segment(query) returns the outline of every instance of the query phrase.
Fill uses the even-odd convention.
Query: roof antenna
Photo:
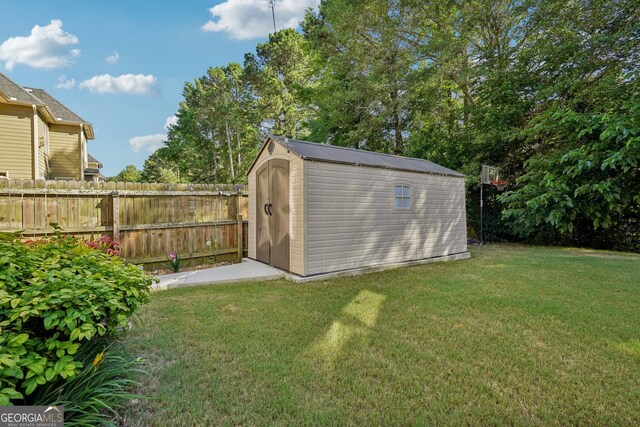
[[[267,0],[268,4],[268,5],[272,10],[272,14],[273,22],[274,34],[276,31],[275,12],[275,4],[276,0]]]

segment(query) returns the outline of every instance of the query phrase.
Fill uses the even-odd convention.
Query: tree
[[[115,176],[110,178],[109,181],[124,182],[141,182],[141,171],[138,170],[135,165],[127,165],[124,169]]]
[[[158,152],[158,156],[172,164],[180,173],[182,177],[190,182],[244,182],[246,171],[255,154],[259,143],[258,132],[260,120],[255,112],[254,98],[251,87],[246,78],[242,66],[233,63],[223,67],[210,67],[206,75],[185,84],[183,92],[184,101],[180,105],[177,115],[178,119],[176,125],[169,130],[166,146]]]
[[[141,175],[141,181],[149,183],[176,183],[180,182],[180,178],[172,169],[172,164],[169,162],[163,159],[162,152],[164,148],[160,148],[155,152],[145,161]]]
[[[321,2],[318,12],[309,11],[302,26],[311,47],[317,53],[313,56],[315,68],[314,72],[319,75],[318,82],[311,90],[311,99],[317,104],[319,112],[316,119],[311,122],[311,138],[318,141],[329,141],[334,144],[403,155],[412,114],[410,107],[411,68],[415,61],[415,50],[398,36],[397,28],[403,25],[405,18],[398,3],[380,0],[351,2],[346,0]]]
[[[313,111],[301,94],[312,84],[308,69],[308,54],[303,37],[293,30],[289,29],[272,34],[268,42],[257,46],[256,55],[246,54],[244,66],[234,63],[219,67],[210,67],[205,75],[184,85],[183,98],[177,114],[177,123],[169,129],[167,140],[164,147],[158,150],[153,161],[163,160],[168,168],[178,173],[181,179],[190,182],[218,182],[239,183],[246,182],[246,172],[268,132],[294,137],[303,137],[306,133],[306,125]]]
[[[270,131],[277,135],[292,137],[303,137],[308,134],[307,124],[314,114],[315,108],[304,95],[313,86],[314,82],[310,67],[310,53],[306,42],[302,35],[292,29],[285,29],[269,35],[269,40],[265,43],[258,44],[255,54],[249,53],[245,55],[244,67],[247,80],[252,86],[259,117],[263,126],[268,126]]]

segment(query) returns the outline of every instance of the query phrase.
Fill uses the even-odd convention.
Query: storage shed
[[[308,276],[436,258],[451,259],[468,257],[467,248],[464,175],[429,161],[270,136],[266,141],[248,172],[249,196],[249,224],[248,249],[249,257],[301,276]]]

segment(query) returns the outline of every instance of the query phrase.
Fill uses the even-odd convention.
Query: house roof
[[[41,89],[25,87],[26,90],[31,92],[32,95],[46,104],[51,110],[55,118],[68,122],[80,124],[89,123],[80,117],[46,92],[45,90]]]
[[[91,163],[96,163],[100,166],[97,167],[101,168],[103,166],[101,162],[94,157],[92,155],[88,154],[88,162]]]
[[[80,124],[84,129],[85,134],[88,139],[94,139],[94,132],[91,124],[76,114],[42,89],[24,87],[16,83],[4,74],[0,73],[0,96],[5,98],[8,102],[24,104],[36,105],[41,112],[53,123]]]
[[[297,140],[276,136],[269,137],[303,159],[324,162],[389,169],[422,173],[461,177],[465,175],[427,160],[380,153],[319,143],[315,143]]]
[[[34,96],[21,86],[14,82],[4,74],[0,73],[0,91],[7,97],[9,101],[15,101],[39,105],[44,105],[44,102],[43,102]]]

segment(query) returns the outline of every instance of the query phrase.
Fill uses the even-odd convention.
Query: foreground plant
[[[87,246],[82,240],[69,237],[56,236],[52,238],[26,244],[14,239],[0,239],[0,405],[28,403],[28,398],[38,387],[74,377],[87,365],[77,354],[80,348],[93,339],[117,332],[119,327],[126,328],[130,318],[148,298],[152,277],[118,257]]]
[[[76,357],[83,366],[72,379],[60,380],[49,383],[38,390],[34,395],[32,400],[34,405],[60,405],[65,407],[65,426],[106,425],[112,425],[112,420],[118,418],[117,407],[127,400],[144,397],[130,392],[132,388],[139,384],[132,378],[145,373],[140,368],[141,361],[132,357],[118,340],[113,341],[108,337],[102,337],[90,341],[81,347]]]

